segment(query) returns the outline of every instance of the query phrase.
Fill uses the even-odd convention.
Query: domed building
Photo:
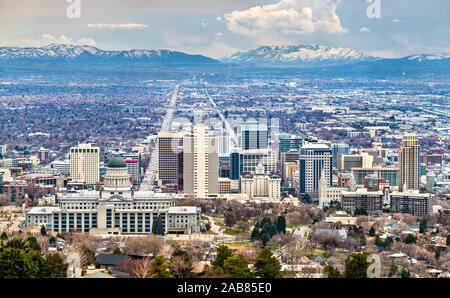
[[[121,193],[131,191],[131,184],[130,176],[128,172],[127,166],[123,158],[119,154],[115,154],[109,161],[107,169],[107,173],[104,177],[104,192],[110,192],[110,194]]]
[[[191,207],[175,207],[176,193],[158,193],[147,191],[133,191],[131,179],[124,159],[118,154],[114,154],[107,165],[107,172],[104,176],[104,187],[102,191],[86,190],[75,193],[68,193],[61,196],[59,200],[59,208],[52,210],[52,230],[56,232],[69,232],[76,231],[88,233],[95,235],[139,235],[155,233],[161,234],[172,233],[187,233],[200,232],[201,220],[201,208]]]

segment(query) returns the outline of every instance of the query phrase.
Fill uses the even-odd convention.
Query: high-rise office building
[[[294,151],[299,151],[301,147],[303,142],[302,138],[294,135],[288,134],[281,134],[279,139],[279,143],[280,155],[285,152]]]
[[[327,186],[330,186],[332,182],[332,153],[331,149],[328,145],[320,143],[310,143],[302,146],[300,150],[299,176],[300,188],[300,193],[310,193],[318,191],[320,179],[323,171],[326,178]]]
[[[7,150],[7,145],[0,145],[0,158],[4,158],[6,154]]]
[[[416,134],[406,134],[403,138],[401,147],[399,153],[399,185],[400,191],[413,190],[419,190],[420,172],[420,146],[418,142]]]
[[[219,152],[218,152],[220,157],[227,156],[231,155],[230,154],[231,146],[231,137],[227,135],[222,135],[224,136],[218,136],[219,146],[218,145]]]
[[[342,154],[338,156],[337,168],[340,170],[350,170],[353,168],[371,168],[373,165],[373,156],[366,153],[362,153],[358,155],[350,155]]]
[[[271,149],[253,149],[249,150],[244,150],[240,151],[239,156],[239,174],[241,175],[246,172],[249,173],[255,171],[257,166],[261,163],[264,167],[265,173],[275,172],[277,167],[277,162],[276,151]]]
[[[141,173],[141,156],[139,152],[135,152],[137,153],[130,153],[122,154],[123,159],[124,159],[127,166],[128,172],[128,173],[131,177],[133,184],[133,185],[137,185],[140,183]]]
[[[100,179],[99,173],[100,155],[100,151],[99,147],[95,147],[90,144],[80,144],[76,146],[70,148],[70,175],[73,182],[79,182],[84,183],[87,185],[95,185]]]
[[[207,126],[203,124],[194,126],[192,136],[185,136],[183,140],[183,189],[185,194],[195,194],[200,198],[204,198],[209,196],[218,194],[218,174],[219,170],[218,145],[218,138],[215,136],[210,136],[209,131]]]
[[[179,158],[180,154],[178,154],[182,151],[183,141],[183,134],[176,132],[159,132],[158,135],[158,175],[159,185],[174,184],[178,184],[180,167]]]
[[[239,180],[240,176],[240,157],[239,150],[235,149],[231,151],[230,156],[230,179],[235,181]]]
[[[241,133],[240,144],[242,150],[257,149],[264,149],[268,148],[268,128],[266,124],[255,122],[244,122],[241,126]]]
[[[348,144],[342,143],[335,143],[337,144],[332,144],[333,166],[335,168],[336,168],[338,164],[338,157],[341,155],[348,155],[350,151],[350,148]]]
[[[39,159],[41,163],[43,163],[49,160],[50,152],[50,150],[43,147],[41,147],[38,152],[38,159]]]

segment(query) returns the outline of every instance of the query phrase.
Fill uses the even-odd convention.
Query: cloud
[[[399,19],[395,19],[391,22],[398,23],[401,21]]]
[[[223,33],[222,32],[219,32],[215,33],[216,38],[217,37],[219,37],[223,36]]]
[[[370,32],[371,30],[370,29],[366,27],[362,27],[362,29],[361,27],[359,31],[362,32]]]
[[[281,37],[282,35],[293,34],[310,34],[316,32],[322,32],[330,34],[345,34],[348,30],[342,27],[339,17],[336,13],[336,6],[339,0],[282,0],[275,4],[259,6],[255,6],[243,11],[234,11],[224,15],[227,27],[232,32],[254,37],[257,39],[268,35]]]
[[[201,26],[204,27],[206,27],[208,23],[204,22],[201,22]]]
[[[122,24],[111,24],[103,23],[99,23],[97,24],[87,24],[87,27],[92,28],[99,28],[118,29],[142,29],[148,27],[148,25],[131,23]]]
[[[41,34],[41,36],[47,44],[48,43],[55,43],[68,44],[83,45],[96,46],[97,44],[92,38],[88,38],[86,37],[79,39],[76,41],[73,40],[73,38],[65,36],[66,35],[60,35],[59,38],[56,37],[51,34],[47,33],[43,33],[45,34]]]

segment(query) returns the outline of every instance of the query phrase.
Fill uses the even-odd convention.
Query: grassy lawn
[[[230,228],[224,224],[219,222],[215,222],[217,225],[224,229],[223,233],[229,235],[250,235],[250,231],[248,230],[238,229],[240,228],[234,227]]]
[[[245,242],[241,242],[227,243],[223,244],[227,246],[231,249],[237,249],[241,248],[250,249],[252,248],[252,243],[250,241],[246,241]]]

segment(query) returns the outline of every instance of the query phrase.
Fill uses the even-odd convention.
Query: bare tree
[[[151,258],[147,257],[145,257],[140,260],[136,261],[133,265],[130,272],[131,275],[137,278],[150,278],[152,274],[152,268],[153,270],[152,262]]]

